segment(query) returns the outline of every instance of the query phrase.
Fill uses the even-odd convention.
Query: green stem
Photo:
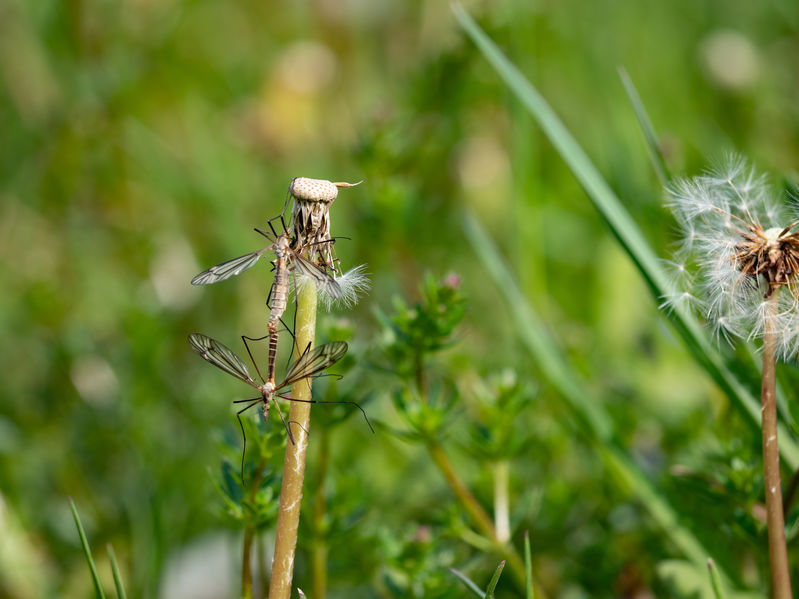
[[[496,463],[494,467],[494,519],[496,535],[498,540],[503,543],[509,542],[511,538],[509,516],[509,480],[510,466],[508,460],[501,460]]]
[[[780,289],[775,289],[767,304],[764,325],[763,360],[761,397],[762,407],[762,438],[769,552],[771,571],[772,592],[774,599],[791,599],[792,595],[787,553],[780,478],[780,461],[777,434],[776,377],[778,294]]]
[[[299,381],[292,386],[292,397],[299,401],[291,402],[288,420],[294,434],[294,443],[289,442],[286,447],[275,543],[275,547],[269,593],[269,599],[290,599],[300,514],[310,423],[310,404],[306,402],[311,400],[311,378]],[[310,280],[305,280],[297,292],[296,329],[296,349],[299,355],[314,342],[316,318],[317,294],[316,285]]]
[[[245,528],[244,534],[242,555],[241,594],[244,599],[252,599],[253,595],[252,586],[251,558],[252,546],[256,531],[254,526],[250,525]],[[264,469],[266,465],[265,460],[261,459],[257,465],[255,475],[251,484],[249,496],[249,504],[254,504],[257,493],[260,487]]]
[[[269,586],[269,581],[267,563],[267,549],[263,533],[256,536],[256,541],[257,558],[259,582],[260,582],[261,596],[266,598],[266,591]]]
[[[525,586],[525,571],[523,559],[510,543],[500,541],[497,535],[493,521],[458,475],[452,463],[442,446],[436,441],[427,441],[426,446],[433,460],[439,468],[458,499],[481,533],[492,541],[497,549],[507,561],[512,574],[520,585]],[[543,589],[534,581],[536,597],[540,599],[546,599]]]
[[[242,555],[242,590],[241,592],[243,599],[252,599],[253,595],[252,587],[251,558],[251,552],[254,535],[254,528],[247,528],[244,532],[243,548]]]

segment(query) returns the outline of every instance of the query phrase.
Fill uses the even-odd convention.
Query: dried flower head
[[[295,242],[298,246],[314,245],[319,259],[328,268],[337,271],[337,265],[332,250],[332,244],[323,242],[330,239],[330,221],[329,212],[330,206],[337,197],[339,188],[353,187],[360,183],[333,182],[325,180],[302,177],[294,178],[289,187],[289,194],[295,199],[292,214],[292,223]]]
[[[293,242],[296,247],[309,247],[308,258],[315,261],[319,266],[332,272],[336,283],[336,295],[321,293],[321,297],[328,309],[333,304],[341,304],[348,308],[358,302],[358,296],[370,288],[365,265],[360,265],[342,274],[333,250],[334,239],[331,239],[329,210],[338,193],[339,188],[354,187],[360,183],[333,182],[324,180],[299,177],[292,180],[288,192],[294,199],[292,218]],[[301,276],[296,282],[301,286],[305,281]]]
[[[718,338],[735,336],[752,339],[763,335],[767,301],[778,293],[777,342],[780,353],[785,359],[794,358],[799,350],[799,232],[792,232],[798,223],[787,218],[787,210],[776,199],[763,177],[758,175],[740,157],[730,157],[722,167],[699,177],[679,180],[669,190],[671,207],[681,228],[682,242],[671,263],[675,285],[662,306],[671,309],[689,306],[701,311]]]

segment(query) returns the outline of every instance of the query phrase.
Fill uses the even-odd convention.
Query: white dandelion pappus
[[[778,352],[785,359],[795,358],[799,350],[799,222],[791,221],[766,182],[741,157],[729,157],[725,164],[702,176],[676,181],[668,191],[670,198],[668,203],[678,222],[682,243],[675,253],[673,262],[674,284],[663,300],[662,309],[677,309],[687,305],[702,314],[718,339],[729,340],[734,337],[747,339],[760,338],[764,335],[767,305],[774,294],[778,294],[776,322]],[[695,273],[686,273],[687,265],[695,265]]]

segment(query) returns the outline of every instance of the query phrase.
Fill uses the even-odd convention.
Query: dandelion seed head
[[[769,298],[779,289],[778,348],[784,358],[792,358],[799,354],[799,232],[793,232],[793,223],[785,218],[786,208],[777,202],[766,181],[739,155],[729,155],[720,163],[699,177],[677,180],[668,190],[668,204],[677,219],[681,239],[669,268],[669,291],[660,307],[667,311],[688,307],[704,315],[717,340],[730,341],[733,337],[758,338],[763,336]],[[799,200],[794,198],[790,211],[799,218]]]

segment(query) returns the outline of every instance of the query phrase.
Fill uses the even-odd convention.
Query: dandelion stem
[[[269,599],[290,599],[298,530],[310,424],[310,404],[305,402],[311,400],[311,379],[303,379],[292,386],[292,397],[300,401],[291,402],[288,420],[294,439],[294,443],[287,443],[284,461],[284,469],[281,489],[272,572],[269,593]],[[313,345],[315,334],[317,291],[315,283],[309,280],[299,287],[297,294],[296,325],[296,350],[299,356],[309,345]]]
[[[788,563],[781,490],[779,451],[777,441],[776,372],[778,297],[780,292],[777,287],[768,300],[764,318],[763,362],[761,395],[762,407],[762,436],[769,550],[771,572],[772,592],[774,599],[791,599],[792,595]]]

